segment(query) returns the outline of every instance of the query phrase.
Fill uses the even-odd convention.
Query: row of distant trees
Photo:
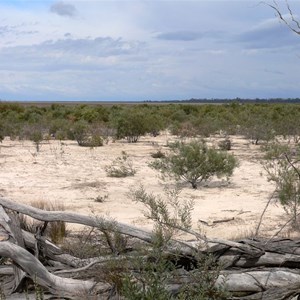
[[[54,104],[47,106],[25,106],[20,104],[0,103],[0,137],[8,136],[12,139],[35,139],[51,137],[61,140],[69,139],[77,140],[79,145],[89,145],[100,146],[109,136],[118,139],[125,139],[129,142],[137,142],[140,137],[146,134],[151,134],[155,136],[162,130],[169,129],[173,134],[184,137],[201,136],[207,137],[212,134],[222,131],[227,134],[240,134],[250,139],[256,144],[270,140],[277,135],[292,138],[297,142],[300,138],[300,105],[294,104],[243,104],[233,103],[226,105],[208,105],[174,104],[157,105],[151,104],[102,106],[104,105],[66,105]]]

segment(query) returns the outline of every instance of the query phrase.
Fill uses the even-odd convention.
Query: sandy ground
[[[159,179],[158,172],[149,168],[148,163],[154,159],[149,155],[159,149],[166,150],[165,145],[175,138],[167,134],[163,134],[157,137],[144,137],[136,144],[130,144],[121,141],[113,142],[98,148],[89,148],[79,147],[75,141],[51,141],[43,143],[40,152],[36,153],[34,144],[29,141],[12,141],[7,137],[0,146],[0,194],[12,200],[29,204],[33,201],[46,201],[63,203],[66,210],[91,215],[105,215],[119,221],[144,228],[151,229],[152,223],[143,216],[143,207],[133,202],[128,195],[130,188],[134,188],[142,184],[147,191],[164,197],[164,188],[166,184]],[[232,137],[233,141],[232,153],[239,159],[239,166],[235,171],[229,184],[219,179],[214,179],[194,190],[188,184],[183,184],[180,196],[181,201],[193,199],[195,204],[193,212],[193,227],[200,230],[208,236],[234,239],[248,236],[254,232],[260,216],[268,200],[274,189],[274,185],[268,181],[261,165],[261,153],[258,146],[253,145],[241,137]],[[135,176],[124,178],[111,178],[106,175],[105,166],[110,164],[116,157],[120,156],[122,151],[126,151],[132,160],[137,172]],[[263,221],[260,234],[269,236],[276,232],[288,219],[280,205],[273,203],[268,209]],[[106,198],[103,203],[95,202],[96,197]],[[233,218],[229,222],[212,223],[215,221]],[[216,143],[219,138],[216,137],[209,142]],[[198,220],[206,221],[208,225],[204,223]]]

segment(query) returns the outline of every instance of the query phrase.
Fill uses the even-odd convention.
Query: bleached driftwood
[[[61,221],[86,225],[105,231],[114,231],[150,244],[152,243],[153,233],[121,223],[94,216],[88,216],[62,211],[45,211],[26,205],[17,203],[0,197],[0,256],[8,258],[14,263],[0,266],[0,275],[11,277],[11,280],[6,280],[2,282],[3,291],[7,294],[15,292],[22,289],[22,283],[25,278],[29,277],[52,294],[68,297],[74,299],[91,295],[98,295],[112,289],[110,284],[88,280],[72,279],[67,277],[81,272],[85,272],[97,263],[100,267],[108,261],[115,260],[122,261],[128,259],[128,254],[114,255],[103,257],[97,257],[89,259],[81,259],[65,253],[56,245],[49,241],[41,234],[36,235],[20,229],[16,219],[10,211],[24,214],[44,222]],[[223,267],[216,284],[225,286],[233,295],[239,295],[234,299],[291,299],[300,293],[300,242],[287,239],[275,240],[249,239],[234,241],[207,238],[191,230],[185,229],[183,230],[196,238],[194,242],[171,240],[169,246],[165,250],[167,255],[171,257],[176,254],[190,261],[197,259],[197,252],[204,254],[211,254],[220,262]],[[168,285],[169,289],[174,291],[180,289],[181,283]],[[39,259],[41,256],[47,261],[49,266],[45,267]],[[182,283],[189,281],[188,276],[182,279]],[[204,243],[205,247],[199,248],[199,242]]]

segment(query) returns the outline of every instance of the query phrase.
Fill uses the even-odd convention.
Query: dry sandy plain
[[[153,160],[150,154],[160,149],[167,151],[166,144],[176,138],[166,133],[157,137],[145,136],[137,144],[129,144],[124,141],[110,142],[99,148],[91,148],[79,147],[75,141],[49,141],[43,143],[37,155],[33,143],[29,141],[12,141],[7,137],[0,146],[0,195],[12,200],[28,204],[35,201],[46,201],[63,203],[66,210],[89,215],[103,215],[125,223],[144,228],[151,229],[152,223],[143,216],[143,207],[133,202],[128,195],[130,188],[143,184],[146,190],[164,198],[164,188],[166,184],[159,179],[157,171],[149,168],[148,163]],[[229,184],[216,178],[194,190],[187,184],[182,184],[180,199],[193,199],[195,204],[192,217],[194,229],[200,230],[210,237],[220,237],[230,239],[245,237],[254,232],[262,212],[270,196],[274,190],[274,185],[268,181],[261,164],[261,152],[259,148],[241,137],[231,137],[233,141],[232,153],[239,159],[239,166],[234,172]],[[120,156],[122,151],[126,151],[132,160],[137,172],[135,176],[124,178],[116,178],[106,177],[105,166],[110,164],[116,157]],[[279,204],[273,201],[264,217],[259,235],[269,236],[275,233],[286,222],[287,218],[284,211]],[[95,202],[96,197],[108,197],[103,203]],[[215,137],[207,141],[217,144],[219,137]],[[226,219],[233,219],[227,222],[214,223],[212,222]],[[285,236],[294,234],[290,232],[284,232]],[[77,229],[73,225],[69,225],[69,229]],[[198,220],[208,222],[206,224]]]

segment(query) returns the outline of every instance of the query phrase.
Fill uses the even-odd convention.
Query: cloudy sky
[[[295,34],[280,22],[272,9],[258,0],[220,1],[207,1],[137,0],[133,1],[121,0],[92,1],[8,0],[0,0],[0,100],[45,100],[50,101],[83,100],[96,101],[163,100],[201,98],[245,98],[300,97],[300,35]],[[300,1],[289,1],[295,15],[300,14]],[[288,13],[284,1],[277,1],[284,15]]]

